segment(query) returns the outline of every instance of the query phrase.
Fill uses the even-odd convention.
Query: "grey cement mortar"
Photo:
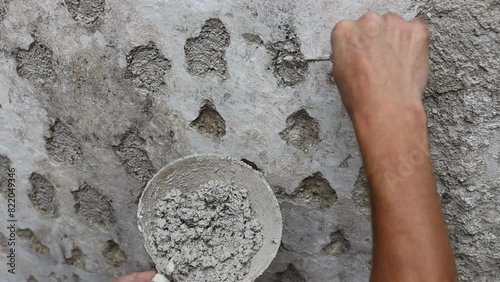
[[[8,244],[8,240],[3,233],[0,232],[0,254],[5,255],[7,255],[8,249],[9,251]]]
[[[78,190],[72,192],[74,198],[75,204],[75,208],[76,214],[80,215],[83,219],[92,224],[103,226],[107,224],[112,224],[115,219],[114,211],[112,206],[110,197],[104,194],[98,189],[88,185],[85,183],[80,186]]]
[[[211,101],[207,100],[200,110],[198,117],[190,123],[190,126],[194,128],[201,134],[206,136],[210,138],[219,138],[223,137],[226,133],[226,123],[222,116],[218,113],[215,107]]]
[[[163,77],[167,71],[171,68],[171,62],[161,54],[154,42],[150,41],[147,45],[135,47],[127,56],[127,67],[125,73],[125,78],[132,80],[134,85],[139,88],[143,88],[153,92],[158,91],[160,87],[164,84]]]
[[[0,175],[0,193],[4,195],[4,196],[8,194],[8,188],[7,173],[3,173],[5,174]],[[0,156],[0,169],[3,171],[9,171],[11,167],[11,161],[7,156],[1,155]]]
[[[7,11],[6,10],[8,2],[5,0],[0,0],[0,22],[2,22],[5,16]]]
[[[345,237],[342,231],[337,231],[330,234],[330,240],[331,242],[324,247],[323,248],[323,252],[328,255],[333,256],[339,255],[344,253],[348,251],[350,248],[350,243]]]
[[[316,145],[321,142],[320,136],[320,130],[318,121],[309,115],[305,109],[302,109],[293,113],[288,117],[286,121],[287,127],[280,133],[280,137],[288,144],[302,150],[307,152],[310,149]]]
[[[278,282],[285,282],[283,281],[292,282],[305,282],[307,281],[300,272],[293,264],[289,264],[285,270],[281,272],[276,273],[273,278],[267,281]]]
[[[80,143],[79,138],[75,136],[72,132],[70,127],[59,119],[57,119],[50,129],[50,136],[46,139],[46,143],[45,147],[49,155],[56,160],[60,162],[67,162],[71,164],[75,164],[81,160],[81,147]]]
[[[320,209],[324,210],[330,208],[338,199],[337,193],[330,185],[327,179],[324,178],[321,172],[317,172],[312,175],[302,180],[300,185],[292,194],[288,195],[284,195],[284,199],[290,199],[297,203],[301,203],[309,206],[313,206]],[[283,196],[278,193],[278,197]]]
[[[127,272],[150,269],[154,266],[140,239],[136,224],[137,199],[150,172],[178,158],[196,153],[216,153],[247,159],[256,164],[275,191],[282,191],[281,208],[284,224],[282,246],[275,260],[259,281],[369,281],[371,242],[370,219],[353,199],[361,161],[351,124],[330,78],[330,62],[311,62],[306,59],[321,58],[330,53],[329,38],[331,27],[341,19],[358,17],[369,9],[383,13],[390,10],[409,18],[419,13],[429,21],[431,29],[431,77],[425,101],[428,112],[434,165],[462,281],[499,281],[499,159],[500,149],[498,85],[499,69],[498,0],[413,1],[408,0],[342,1],[276,1],[254,0],[243,3],[231,1],[157,1],[107,0],[96,12],[98,19],[89,24],[74,17],[65,1],[0,1],[0,56],[0,154],[9,158],[16,171],[18,220],[22,229],[29,228],[50,253],[36,253],[26,240],[19,238],[17,277],[0,276],[1,282],[36,281],[105,281]],[[220,19],[231,39],[225,50],[225,75],[209,72],[202,75],[189,73],[185,47],[188,39],[200,37],[202,29],[208,19]],[[269,43],[286,41],[291,29],[309,66],[302,81],[292,86],[281,85],[273,63],[274,53],[265,47]],[[105,225],[90,222],[76,212],[74,193],[83,183],[87,183],[109,198],[115,220]],[[302,108],[318,123],[320,142],[305,151],[289,144],[278,134],[287,128],[287,117]],[[126,78],[127,57],[137,46],[147,46],[154,41],[159,56],[169,59],[172,67],[159,76],[153,60],[137,66],[145,81],[159,83],[158,91],[137,87],[133,79]],[[304,180],[319,171],[337,193],[337,199],[328,210],[291,196]],[[32,206],[28,196],[32,188],[29,178],[33,172],[43,175],[54,185],[59,205],[57,217],[44,216]],[[225,122],[226,134],[219,138],[208,137],[189,125],[200,115],[200,109],[208,98]],[[102,252],[112,239],[127,258],[118,267],[108,263]],[[330,255],[323,250],[331,244],[333,232],[341,232],[351,248],[338,255]],[[124,159],[117,152],[117,147],[131,129],[140,141],[127,147]],[[66,125],[61,137],[55,137],[58,150],[48,150],[47,145],[57,120]],[[75,246],[82,251],[84,264],[73,265],[66,262]],[[0,195],[0,206],[6,206],[6,199]],[[6,211],[0,208],[0,218],[6,218]],[[0,265],[5,265],[5,258],[0,256]],[[90,203],[84,209],[95,209]]]
[[[34,40],[27,50],[19,48],[12,54],[15,56],[17,64],[17,72],[20,76],[39,84],[50,84],[54,82],[56,78],[56,74],[52,65],[53,52],[45,45],[35,40]]]
[[[352,199],[354,202],[358,210],[362,213],[369,215],[371,214],[370,202],[368,182],[364,168],[361,168],[359,172],[358,176],[351,194]]]
[[[72,17],[78,22],[84,25],[91,25],[95,23],[99,17],[103,14],[104,10],[105,0],[64,0],[64,3]]]
[[[78,247],[74,246],[71,250],[69,254],[65,254],[65,263],[69,265],[74,266],[78,268],[85,269],[85,255],[82,250]]]
[[[58,206],[55,187],[53,185],[48,179],[43,176],[35,172],[30,176],[31,190],[28,195],[29,200],[34,208],[44,215],[52,216],[56,215]]]
[[[226,50],[230,43],[230,37],[224,25],[220,19],[213,18],[206,21],[202,28],[198,37],[189,38],[184,47],[188,71],[194,75],[204,75],[208,73],[218,75],[222,77],[226,74],[227,64],[225,56]]]
[[[196,190],[188,193],[175,189],[168,192],[157,204],[154,222],[156,231],[152,234],[157,256],[165,257],[171,269],[167,269],[169,275],[176,281],[241,281],[247,276],[252,258],[262,246],[263,242],[262,227],[256,217],[250,205],[247,190],[240,188],[237,184],[211,180]]]
[[[31,248],[34,252],[41,254],[45,254],[50,253],[50,249],[39,240],[31,229],[27,228],[25,229],[19,228],[16,230],[16,234],[20,239],[25,241]]]
[[[155,170],[146,150],[144,148],[146,140],[141,137],[137,128],[133,127],[124,134],[121,137],[120,143],[114,147],[116,154],[124,166],[127,173],[140,180],[146,182],[155,174]]]
[[[295,33],[291,31],[289,26],[285,26],[286,34],[285,40],[268,44],[267,47],[273,55],[273,67],[275,76],[278,78],[279,84],[286,86],[293,86],[303,81],[308,71],[308,65],[300,48],[300,43],[299,39]],[[248,35],[245,39],[249,40]]]
[[[105,258],[107,263],[116,267],[118,267],[125,262],[126,262],[127,258],[127,257],[124,251],[120,248],[119,244],[118,244],[112,240],[108,240],[105,245],[105,246],[102,251],[102,253]]]
[[[244,206],[236,205],[259,220],[262,246],[250,258],[245,267],[249,272],[237,281],[246,282],[252,282],[267,269],[278,250],[282,232],[282,220],[277,200],[274,196],[271,188],[260,173],[250,166],[239,160],[231,157],[211,154],[199,154],[179,159],[162,168],[147,185],[139,201],[138,223],[146,249],[151,255],[159,270],[165,273],[171,273],[173,266],[169,258],[158,255],[158,247],[154,235],[158,233],[158,225],[155,218],[157,213],[157,204],[170,190],[178,188],[188,195],[197,195],[197,190],[203,188],[212,180],[218,183],[229,183],[224,185],[238,186],[241,191],[247,191],[245,196],[250,204],[252,212]],[[229,246],[221,245],[222,252],[216,253],[224,255],[232,253],[224,250],[231,250]],[[220,236],[212,235],[209,227],[206,233],[215,239],[210,239],[217,241]],[[206,209],[202,215],[213,215],[212,209]],[[217,210],[223,206],[207,204],[207,206],[213,206]],[[235,221],[234,226],[239,228],[242,224]],[[228,196],[219,192],[223,198]],[[244,236],[252,234],[246,231]],[[219,223],[226,221],[223,217]],[[235,234],[240,237],[240,231]],[[227,218],[236,218],[228,215]],[[227,210],[222,209],[226,215]],[[170,225],[163,222],[167,227]],[[248,252],[240,249],[243,253]],[[174,209],[175,207],[166,206]]]

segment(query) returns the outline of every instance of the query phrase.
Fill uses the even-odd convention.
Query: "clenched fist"
[[[331,35],[333,67],[334,78],[339,88],[342,99],[347,110],[354,122],[358,119],[367,120],[393,118],[403,112],[423,109],[421,100],[427,83],[429,68],[429,32],[427,24],[422,20],[417,18],[410,21],[405,20],[399,16],[391,13],[381,16],[375,13],[368,13],[357,20],[350,20],[340,21],[334,28]]]

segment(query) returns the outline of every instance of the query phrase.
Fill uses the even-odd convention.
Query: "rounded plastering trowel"
[[[246,164],[234,158],[217,155],[193,155],[175,161],[162,168],[147,184],[139,201],[138,214],[138,225],[144,245],[155,264],[159,274],[151,282],[174,282],[170,276],[176,268],[164,258],[157,256],[152,234],[157,231],[153,222],[156,204],[161,200],[169,189],[181,189],[186,192],[192,191],[211,180],[227,182],[235,182],[238,186],[247,190],[251,207],[262,227],[263,244],[259,251],[251,258],[248,274],[239,282],[252,282],[262,274],[270,264],[276,255],[281,241],[282,231],[282,220],[278,202],[273,192],[261,173],[255,170]],[[165,182],[169,185],[158,185]]]

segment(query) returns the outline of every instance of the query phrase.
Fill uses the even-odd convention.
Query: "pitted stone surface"
[[[500,280],[499,257],[500,243],[499,212],[500,200],[498,165],[494,155],[499,152],[500,133],[500,85],[497,80],[500,75],[500,50],[499,46],[500,18],[500,3],[494,0],[482,1],[430,1],[419,7],[420,15],[429,22],[432,37],[431,44],[431,76],[426,94],[425,103],[429,117],[432,153],[443,204],[452,240],[461,281],[493,281]]]
[[[50,252],[43,254],[33,251],[29,240],[20,238],[19,257],[28,258],[16,277],[6,277],[6,282],[32,281],[109,281],[123,273],[151,269],[152,263],[140,240],[136,224],[136,199],[154,172],[177,158],[197,153],[217,153],[247,160],[263,172],[267,181],[279,193],[284,224],[282,249],[259,282],[282,281],[369,281],[371,253],[371,231],[367,195],[360,172],[361,162],[353,129],[335,87],[330,81],[331,63],[314,61],[331,53],[329,38],[332,26],[341,19],[356,18],[365,11],[396,12],[410,18],[418,13],[431,24],[431,75],[425,101],[429,116],[429,125],[436,176],[456,254],[462,281],[499,281],[499,177],[500,166],[499,75],[499,5],[497,0],[412,1],[404,0],[350,2],[314,1],[200,1],[68,0],[56,2],[52,0],[24,1],[0,0],[0,156],[8,157],[10,166],[15,167],[18,196],[23,208],[17,210],[18,219]],[[29,200],[31,190],[30,175],[37,172],[51,182],[57,192],[57,216],[43,216]],[[112,239],[127,258],[114,251],[120,266],[109,263],[102,252]],[[318,171],[322,173],[320,184],[300,194],[298,188]],[[337,231],[350,243],[342,254],[328,255],[342,249]],[[328,201],[315,200],[315,191],[328,192]],[[73,241],[61,252],[60,240],[66,236]],[[199,111],[206,100],[210,100],[215,110]],[[86,192],[77,188],[86,181],[93,188]],[[80,265],[80,251],[84,254],[85,272]],[[7,259],[0,255],[0,264],[5,265]],[[0,157],[0,169],[5,170],[4,163]]]

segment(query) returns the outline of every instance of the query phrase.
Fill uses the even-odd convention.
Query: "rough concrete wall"
[[[285,224],[281,250],[270,268],[259,281],[367,281],[370,267],[371,237],[366,185],[352,128],[329,76],[330,63],[307,61],[330,53],[329,35],[332,25],[340,19],[357,17],[367,10],[400,12],[408,18],[416,13],[409,0],[375,1],[265,1],[166,1],[98,0],[22,1],[0,0],[0,190],[5,191],[4,172],[8,166],[16,168],[18,219],[18,273],[16,277],[2,274],[0,281],[104,281],[123,273],[152,268],[151,262],[138,238],[135,215],[137,199],[147,181],[155,171],[174,159],[191,154],[212,152],[239,157],[263,172],[280,200]],[[499,1],[457,1],[415,3],[419,12],[430,21],[433,34],[432,57],[432,76],[426,97],[436,170],[463,281],[494,281],[499,279],[499,177],[500,155],[499,138],[498,63]],[[0,253],[5,254],[5,230],[0,230]],[[5,196],[0,196],[0,206],[5,207]],[[2,207],[0,214],[4,220],[7,211]],[[2,254],[0,264],[5,266],[5,258]]]
[[[429,118],[434,166],[455,251],[461,281],[500,281],[500,33],[500,0],[480,0],[454,1],[431,1],[420,8],[420,15],[429,21],[433,40],[431,47],[431,77],[425,100]]]

